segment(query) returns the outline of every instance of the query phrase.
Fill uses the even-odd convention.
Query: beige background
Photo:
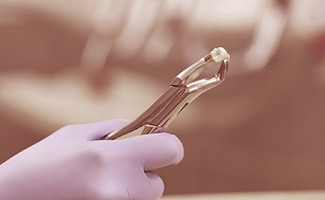
[[[172,166],[157,171],[165,181],[167,194],[182,194],[227,192],[321,190],[325,189],[325,149],[324,144],[325,94],[324,90],[325,82],[324,63],[321,58],[314,56],[310,50],[310,39],[312,34],[307,25],[305,12],[292,9],[300,6],[293,4],[290,17],[278,50],[266,67],[261,70],[241,73],[231,73],[225,83],[219,87],[203,95],[183,112],[168,130],[180,138],[185,148],[185,159],[177,166]],[[161,94],[175,75],[188,64],[175,54],[167,58],[163,64],[151,64],[131,58],[124,60],[113,57],[107,64],[107,71],[101,79],[105,80],[103,89],[92,82],[76,65],[79,60],[89,34],[86,30],[76,28],[66,29],[67,24],[57,24],[50,18],[27,18],[27,25],[4,20],[0,24],[1,69],[0,76],[0,163],[23,149],[45,137],[60,127],[70,123],[79,123],[118,118],[128,118],[133,119]],[[248,45],[251,40],[254,26],[258,21],[258,13],[264,10],[263,4],[258,12],[246,25],[238,26],[238,20],[233,26],[214,28],[204,37],[209,48],[216,46],[224,46],[233,58],[230,67],[235,72],[239,66],[235,56]],[[69,23],[76,24],[73,17]],[[84,17],[88,13],[78,14]],[[32,71],[28,66],[34,67]]]

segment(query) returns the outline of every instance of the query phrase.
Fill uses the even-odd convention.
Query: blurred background
[[[0,163],[4,161],[25,148],[47,136],[62,126],[73,123],[82,123],[121,118],[134,119],[146,109],[168,86],[170,81],[182,70],[208,53],[215,47],[223,46],[231,56],[229,76],[224,83],[201,96],[179,115],[168,131],[177,135],[183,142],[185,149],[185,159],[178,165],[156,171],[165,181],[167,194],[190,194],[236,192],[325,190],[325,122],[325,58],[325,1],[321,0],[173,0],[56,0],[0,0]]]

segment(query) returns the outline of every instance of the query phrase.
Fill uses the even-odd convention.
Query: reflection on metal
[[[208,54],[176,76],[171,82],[167,91],[163,93],[161,97],[156,101],[142,114],[135,120],[123,128],[107,135],[104,139],[115,139],[134,131],[141,127],[145,127],[141,134],[147,134],[160,131],[166,129],[168,125],[172,122],[181,111],[195,99],[203,93],[213,88],[221,83],[225,80],[228,70],[229,55],[224,48],[220,47],[214,49]],[[197,80],[198,77],[210,67],[214,63],[220,65],[217,73],[213,76]]]

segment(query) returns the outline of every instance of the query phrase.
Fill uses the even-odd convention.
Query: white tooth
[[[223,61],[224,60],[228,60],[229,62],[230,56],[224,48],[220,47],[216,48],[214,48],[211,52],[212,59],[217,63],[219,63]]]

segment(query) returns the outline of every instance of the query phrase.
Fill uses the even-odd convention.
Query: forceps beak
[[[228,64],[230,57],[226,50],[221,47],[214,49],[208,54],[192,65],[184,70],[173,79],[168,88],[148,109],[135,120],[121,129],[105,136],[104,139],[115,139],[136,130],[141,127],[145,127],[141,134],[147,134],[166,129],[169,124],[173,121],[180,112],[196,98],[206,91],[215,87],[224,81],[227,75],[228,69]],[[214,63],[220,65],[217,73],[209,77],[195,80]]]
[[[179,87],[183,85],[189,88],[189,92],[206,91],[218,85],[225,80],[228,70],[228,64],[230,57],[226,50],[220,46],[219,48],[215,48],[208,54],[195,63],[190,66],[183,71],[171,82],[171,86]],[[199,80],[194,80],[197,78],[210,67],[214,63],[220,66],[218,72],[211,77],[207,77]]]

